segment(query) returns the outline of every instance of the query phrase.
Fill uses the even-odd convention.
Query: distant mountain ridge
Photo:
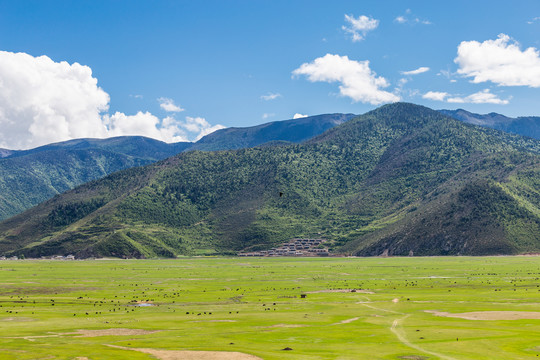
[[[521,135],[531,137],[536,139],[540,139],[540,117],[533,116],[529,117],[523,117],[511,118],[494,112],[482,115],[474,113],[461,109],[455,110],[439,110],[439,112],[456,119],[471,124],[491,128],[507,132]]]
[[[80,139],[46,145],[34,149],[4,152],[4,157],[0,159],[0,219],[8,218],[56,195],[86,182],[98,179],[116,171],[136,166],[145,165],[174,155],[186,149],[192,143],[181,143],[169,144],[152,139],[139,136],[132,137],[119,137],[104,139]]]
[[[0,158],[3,158],[8,157],[12,155],[18,151],[6,149],[2,148],[0,148]]]
[[[185,150],[193,144],[189,142],[168,143],[143,136],[120,136],[102,139],[90,138],[75,139],[44,145],[33,149],[25,150],[11,151],[11,154],[7,154],[4,158],[11,158],[25,156],[47,151],[68,150],[81,150],[98,149],[112,152],[139,158],[147,158],[153,161],[171,156]]]
[[[178,255],[223,254],[268,249],[296,237],[313,237],[329,239],[325,243],[333,253],[369,256],[376,255],[484,255],[540,252],[540,141],[487,128],[469,125],[422,106],[402,102],[384,106],[352,119],[300,144],[269,146],[214,152],[188,151],[150,165],[120,171],[57,196],[0,224],[0,255],[23,255],[30,257],[58,254],[74,254],[79,257],[98,256],[134,257],[174,257]]]
[[[277,142],[282,144],[285,142],[296,143],[300,143],[320,134],[333,127],[341,124],[358,115],[352,114],[335,114],[326,114],[288,120],[277,121],[249,127],[236,128],[234,127],[218,130],[204,137],[190,147],[189,150],[202,150],[206,151],[225,150],[230,150],[258,146],[266,143]]]
[[[170,157],[184,151],[201,150],[227,150],[261,145],[272,146],[301,142],[354,117],[354,114],[329,114],[275,122],[243,128],[233,128],[221,130],[204,137],[196,143],[182,142],[170,144],[142,136],[125,136],[102,139],[76,139],[50,144],[27,150],[18,150],[0,149],[0,220],[8,218],[56,195],[86,182],[98,179],[111,173],[131,167],[144,165]]]

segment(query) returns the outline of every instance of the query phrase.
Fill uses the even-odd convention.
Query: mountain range
[[[168,157],[183,151],[201,150],[206,151],[239,149],[263,145],[272,146],[303,142],[319,134],[356,116],[352,114],[326,114],[296,119],[272,122],[246,128],[226,128],[207,135],[195,143],[185,142],[170,144],[139,136],[128,136],[105,139],[77,139],[43,146],[28,150],[21,150],[0,149],[0,220],[13,216],[56,195],[88,181],[95,180],[113,172],[135,166],[145,165]],[[438,110],[444,114],[464,122],[540,139],[540,117],[525,117],[511,118],[495,113],[480,115],[460,109],[457,110]]]
[[[13,216],[58,194],[89,181],[101,178],[113,172],[132,167],[145,165],[177,154],[184,151],[197,150],[221,150],[255,146],[265,143],[273,144],[281,142],[298,143],[314,136],[353,117],[353,114],[329,114],[269,123],[245,128],[232,128],[220,130],[204,137],[196,143],[184,142],[169,144],[156,140],[139,136],[127,136],[104,139],[77,139],[51,144],[28,150],[16,150],[0,149],[0,220]]]
[[[438,110],[442,113],[456,119],[470,124],[487,127],[511,133],[513,133],[538,139],[540,139],[540,117],[533,117],[535,116],[511,118],[497,113],[481,114],[472,113],[462,109],[455,110]]]
[[[143,257],[207,254],[233,254],[239,251],[267,249],[296,237],[325,237],[332,253],[360,255],[467,255],[516,254],[540,251],[540,141],[533,139],[464,123],[433,110],[413,104],[397,103],[387,105],[338,125],[300,144],[278,143],[274,145],[215,152],[187,151],[149,165],[127,169],[80,186],[0,223],[0,254],[38,256],[70,253],[80,257],[96,256]]]

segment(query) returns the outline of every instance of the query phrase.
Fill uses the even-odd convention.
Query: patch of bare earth
[[[356,293],[371,294],[375,294],[372,292],[367,290],[349,289],[327,289],[323,290],[320,290],[304,292],[307,294],[326,293]]]
[[[273,325],[265,327],[263,328],[293,328],[304,327],[308,325],[296,324],[276,324],[274,325]]]
[[[159,332],[159,330],[149,331],[150,330],[137,329],[115,328],[110,328],[112,329],[91,330],[80,329],[75,332],[69,333],[64,333],[61,335],[80,335],[77,337],[88,337],[109,336],[123,336],[144,335],[151,334]]]
[[[426,312],[433,314],[437,316],[445,317],[458,318],[470,320],[511,320],[534,319],[540,319],[540,312],[511,311],[481,311],[477,312],[455,313],[442,312],[438,311],[430,310],[426,310]]]
[[[355,317],[355,318],[348,319],[341,321],[340,322],[331,324],[331,325],[335,325],[346,324],[351,323],[351,322],[359,320],[359,317]]]
[[[262,360],[261,358],[248,354],[237,352],[213,351],[195,351],[173,350],[162,350],[147,348],[131,348],[112,345],[107,345],[119,349],[137,351],[151,355],[161,360]]]
[[[21,322],[34,321],[34,319],[33,318],[23,317],[8,317],[6,318],[2,318],[1,321],[12,321]]]
[[[190,321],[193,323],[206,323],[211,322],[209,323],[224,322],[237,322],[237,320],[201,320],[199,321]]]

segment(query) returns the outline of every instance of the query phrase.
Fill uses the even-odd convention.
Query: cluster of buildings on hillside
[[[291,241],[276,248],[272,248],[269,250],[265,250],[245,253],[243,252],[238,253],[238,256],[249,257],[285,256],[329,256],[328,249],[320,246],[318,246],[327,241],[324,239],[306,239],[296,238],[291,240]]]

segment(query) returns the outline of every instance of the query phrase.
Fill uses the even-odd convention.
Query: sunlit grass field
[[[172,351],[220,351],[224,359],[231,351],[265,359],[520,359],[536,358],[540,354],[540,257],[437,257],[433,258],[185,258],[173,260],[0,261],[0,359],[174,359],[189,353],[176,353]],[[152,355],[140,349],[171,350]]]

